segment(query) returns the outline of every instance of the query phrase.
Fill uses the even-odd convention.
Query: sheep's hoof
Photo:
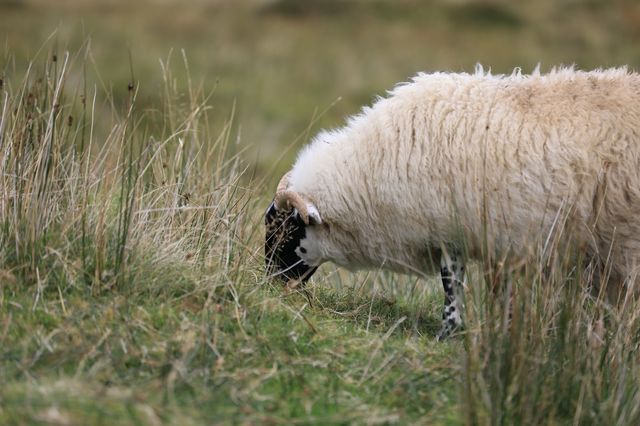
[[[441,328],[436,337],[438,342],[440,342],[446,339],[450,334],[451,333],[450,330],[443,328]]]
[[[437,341],[441,342],[449,337],[453,334],[461,330],[463,325],[452,323],[447,321],[442,324],[440,331],[436,334]]]

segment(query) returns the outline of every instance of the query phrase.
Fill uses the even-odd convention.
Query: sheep
[[[307,281],[320,264],[329,261],[349,269],[382,268],[413,274],[432,274],[439,268],[445,293],[442,323],[437,339],[443,339],[462,326],[461,312],[465,262],[475,259],[482,260],[487,268],[495,268],[498,261],[508,259],[511,266],[539,257],[552,244],[567,244],[597,265],[609,265],[608,286],[633,289],[640,264],[640,75],[623,68],[579,72],[571,67],[524,75],[517,69],[510,75],[493,75],[478,68],[475,73],[420,73],[409,82],[401,84],[338,129],[320,132],[300,153],[293,167],[281,180],[274,199],[265,214],[266,232],[265,248],[267,272],[286,280]]]

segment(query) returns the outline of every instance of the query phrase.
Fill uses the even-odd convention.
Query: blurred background
[[[255,173],[266,173],[277,161],[276,171],[286,170],[298,149],[320,128],[340,125],[346,115],[354,113],[390,88],[420,71],[472,71],[477,62],[497,73],[510,73],[516,66],[529,73],[539,62],[543,72],[563,63],[585,69],[625,65],[637,70],[640,60],[640,3],[636,0],[540,0],[533,2],[498,0],[172,0],[0,0],[0,51],[2,55],[0,74],[8,81],[20,81],[31,60],[35,68],[52,55],[70,51],[73,59],[86,64],[73,70],[86,75],[87,85],[99,92],[97,109],[126,102],[128,83],[133,80],[139,85],[138,106],[157,109],[166,79],[186,89],[190,75],[192,85],[202,88],[213,108],[213,126],[221,126],[233,115],[233,137],[249,164],[255,164]]]

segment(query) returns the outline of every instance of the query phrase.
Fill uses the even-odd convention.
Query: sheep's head
[[[300,195],[290,190],[288,182],[289,174],[286,174],[281,180],[275,197],[265,214],[266,235],[265,242],[265,259],[267,273],[286,282],[294,281],[295,285],[306,282],[317,269],[317,265],[312,260],[314,248],[310,246],[310,235],[313,227],[322,223],[320,216],[315,206]]]

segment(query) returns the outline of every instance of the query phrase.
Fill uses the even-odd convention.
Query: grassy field
[[[363,424],[640,424],[640,305],[617,311],[583,288],[588,279],[565,263],[563,253],[552,253],[549,263],[528,265],[515,280],[511,324],[502,302],[486,295],[483,275],[472,267],[467,304],[467,332],[440,344],[435,340],[443,297],[437,279],[423,280],[376,271],[351,274],[326,265],[312,282],[307,293],[287,292],[264,277],[262,215],[277,180],[302,145],[321,127],[340,125],[344,118],[419,70],[471,70],[478,61],[498,72],[573,63],[582,68],[640,63],[640,8],[634,1],[542,1],[523,6],[499,1],[392,1],[338,0],[241,2],[159,1],[124,2],[11,0],[0,4],[0,413],[0,424]]]

